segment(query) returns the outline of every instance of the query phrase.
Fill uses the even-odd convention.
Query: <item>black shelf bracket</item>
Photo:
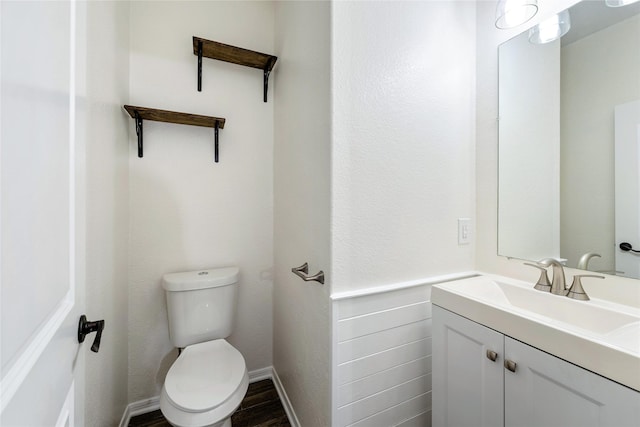
[[[219,123],[217,120],[215,123],[214,132],[215,136],[214,155],[214,160],[217,164],[219,161]]]
[[[143,157],[143,120],[140,116],[138,112],[136,110],[135,115],[135,119],[136,131],[138,143],[138,157],[141,158]]]
[[[202,64],[203,50],[203,46],[202,41],[199,41],[198,44],[198,77],[197,75],[198,81],[198,87],[197,89],[200,93],[202,90]]]
[[[266,104],[267,100],[268,84],[270,74],[276,60],[273,56],[265,66],[264,70],[264,80],[263,84],[264,88],[264,92],[263,99]]]

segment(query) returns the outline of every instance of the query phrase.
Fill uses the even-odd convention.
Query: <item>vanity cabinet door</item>
[[[640,427],[640,393],[544,352],[505,336],[505,358],[516,363],[515,373],[504,369],[505,427],[527,427],[538,426],[555,427],[587,427],[594,426],[611,427]]]
[[[432,361],[433,365],[432,420],[434,427],[454,426],[459,427],[491,427],[502,426],[504,421],[503,404],[503,349],[504,335],[437,306],[433,306],[432,330],[433,334],[433,350]],[[491,360],[486,351],[495,352],[495,360]],[[493,359],[493,354],[488,354]]]

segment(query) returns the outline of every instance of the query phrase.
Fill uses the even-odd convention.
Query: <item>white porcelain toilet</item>
[[[245,361],[241,353],[225,340],[231,333],[237,298],[237,282],[239,269],[235,267],[189,272],[168,274],[163,276],[163,287],[166,291],[170,338],[174,346],[184,349],[168,371],[160,398],[160,408],[164,416],[172,425],[182,427],[231,427],[231,414],[239,407],[248,387],[248,375]]]

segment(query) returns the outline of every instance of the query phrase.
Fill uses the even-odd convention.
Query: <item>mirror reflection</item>
[[[499,49],[499,172],[498,255],[531,260],[552,257],[563,261],[567,266],[640,279],[640,254],[620,249],[620,243],[628,243],[636,250],[640,250],[640,30],[640,3],[614,8],[608,7],[603,0],[580,2],[567,11],[567,16],[554,17],[563,27],[538,25],[503,44]],[[553,40],[553,31],[566,34]]]

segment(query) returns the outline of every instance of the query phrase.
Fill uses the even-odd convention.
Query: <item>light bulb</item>
[[[569,11],[566,10],[542,22],[530,29],[529,34],[529,42],[537,44],[542,44],[551,42],[560,38],[570,30],[571,25]]]
[[[606,5],[610,7],[620,7],[624,6],[629,5],[638,1],[639,0],[605,0]]]
[[[531,19],[538,11],[537,0],[499,0],[496,9],[496,19],[495,23],[496,27],[502,29],[513,28]]]

